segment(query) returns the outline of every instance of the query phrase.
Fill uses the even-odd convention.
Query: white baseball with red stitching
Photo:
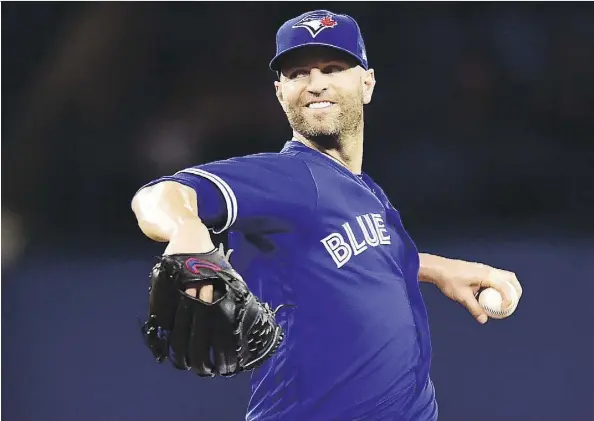
[[[511,300],[510,306],[506,308],[502,308],[502,302],[503,300],[501,294],[493,288],[487,288],[481,292],[478,298],[479,303],[490,318],[497,319],[502,319],[510,316],[515,310],[517,306],[519,298],[517,292],[511,283],[505,282],[506,291]]]

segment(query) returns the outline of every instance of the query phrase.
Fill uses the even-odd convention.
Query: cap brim
[[[362,66],[367,70],[367,67],[365,63],[361,61],[361,59],[350,51],[340,47],[330,44],[326,43],[314,42],[310,42],[298,45],[297,45],[287,49],[276,55],[271,61],[269,65],[270,69],[276,72],[280,71],[279,63],[281,58],[285,56],[288,53],[305,47],[314,46],[321,46],[331,48],[345,53],[352,57]]]

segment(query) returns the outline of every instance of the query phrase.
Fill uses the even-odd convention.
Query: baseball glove
[[[222,246],[208,253],[163,255],[153,268],[150,276],[148,320],[142,325],[142,332],[146,343],[159,363],[167,359],[179,370],[192,370],[200,376],[213,377],[217,375],[231,376],[242,371],[253,370],[273,355],[284,338],[284,332],[275,319],[276,313],[281,306],[274,310],[253,295],[241,277],[231,266],[228,261],[231,250],[226,256]],[[184,293],[189,288],[197,288],[206,284],[213,284],[213,301],[208,303]]]

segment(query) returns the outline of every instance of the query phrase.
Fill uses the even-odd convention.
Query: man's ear
[[[363,103],[368,105],[371,101],[372,97],[376,83],[375,77],[375,73],[373,69],[368,69],[364,74],[362,79],[363,87]]]
[[[282,91],[282,85],[280,81],[275,81],[274,83],[276,94],[277,99],[279,102],[284,111],[286,111],[285,108]]]

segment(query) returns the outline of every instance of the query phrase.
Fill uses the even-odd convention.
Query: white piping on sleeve
[[[236,196],[230,186],[222,179],[216,175],[201,169],[193,168],[187,168],[175,174],[184,173],[190,173],[204,178],[214,183],[219,189],[223,195],[227,209],[227,220],[225,225],[218,231],[213,229],[214,234],[218,234],[230,228],[236,222],[238,208]]]

